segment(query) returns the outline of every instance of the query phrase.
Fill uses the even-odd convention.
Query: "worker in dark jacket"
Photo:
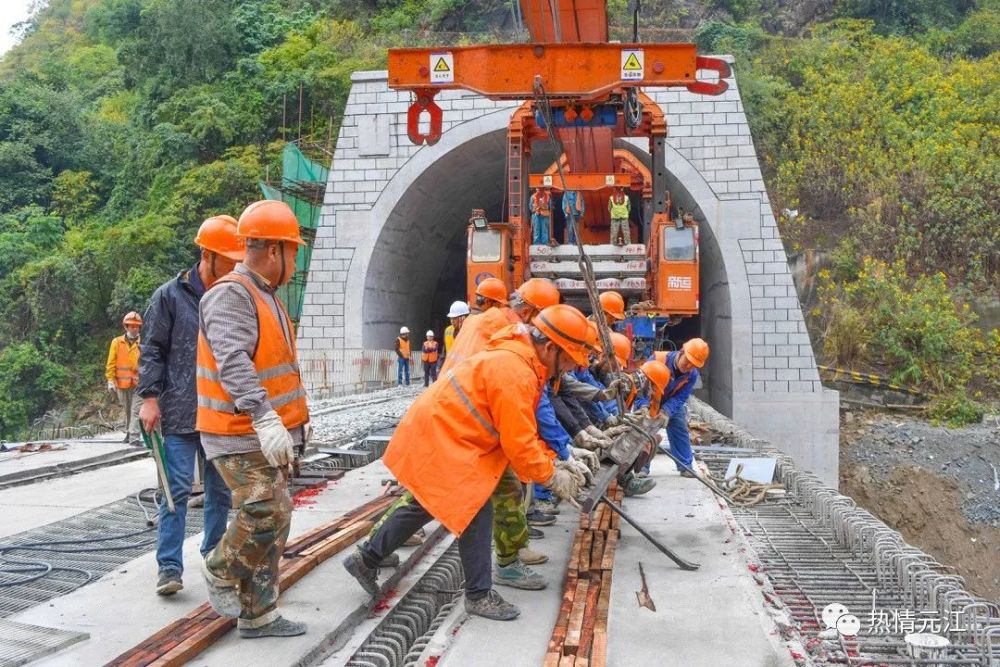
[[[245,255],[245,243],[236,233],[236,221],[228,216],[216,216],[203,221],[194,242],[201,248],[201,256],[197,264],[158,288],[152,296],[145,315],[141,349],[138,395],[143,399],[138,418],[147,432],[160,428],[164,436],[165,467],[175,507],[175,513],[168,512],[165,502],[160,506],[157,548],[158,578],[156,590],[159,595],[172,595],[182,589],[182,556],[188,498],[192,490],[193,476],[199,453],[204,458],[200,437],[195,427],[197,403],[196,380],[196,352],[199,324],[199,302],[206,289],[222,276],[230,272]],[[226,530],[230,498],[229,490],[213,466],[205,466],[204,538],[200,549],[203,556],[213,549]]]

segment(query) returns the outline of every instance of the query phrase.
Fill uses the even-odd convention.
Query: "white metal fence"
[[[300,367],[303,381],[311,397],[316,399],[377,389],[397,384],[397,364],[395,350],[342,349],[310,353],[306,351],[300,351]],[[415,350],[410,371],[411,383],[423,380],[422,354]]]

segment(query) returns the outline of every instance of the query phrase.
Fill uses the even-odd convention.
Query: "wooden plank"
[[[299,581],[307,574],[314,569],[318,564],[317,560],[313,557],[301,557],[292,559],[286,559],[281,562],[279,569],[279,591],[283,592]]]
[[[581,656],[577,656],[573,667],[589,667],[590,663],[589,659]]]
[[[576,589],[577,579],[575,576],[567,576],[563,591],[563,596],[558,616],[551,635],[548,648],[548,652],[555,652],[561,655],[563,643],[565,639],[569,615],[572,608],[573,598]]]
[[[204,626],[200,631],[191,637],[186,639],[161,656],[152,664],[156,667],[179,667],[185,664],[210,646],[233,627],[236,623],[236,619],[228,618],[219,618]]]
[[[609,612],[610,599],[612,586],[612,575],[611,571],[606,571],[602,573],[600,595],[599,595],[595,612],[595,632],[599,629],[606,629]]]
[[[573,598],[573,604],[567,625],[566,637],[563,647],[563,654],[577,655],[579,650],[587,598],[587,594],[589,583],[587,580],[579,580]]]
[[[361,534],[367,533],[373,523],[368,519],[359,519],[334,533],[317,543],[300,552],[299,556],[308,557],[315,557],[319,563],[329,557],[331,548],[341,547],[334,552],[342,550],[345,539],[352,542],[357,540]]]
[[[601,586],[600,581],[596,579],[590,582],[587,593],[579,648],[577,656],[589,656],[591,647],[596,618],[596,610]]]
[[[595,627],[590,657],[590,667],[606,667],[607,647],[607,633],[605,629]]]
[[[589,577],[591,551],[594,531],[583,531],[583,534],[578,552],[578,558],[577,565],[578,577],[585,578]]]
[[[585,531],[577,529],[575,536],[568,565],[568,572],[576,576],[578,571],[578,566],[582,541]]]
[[[602,509],[604,510],[599,528],[604,531],[608,531],[611,525],[613,512],[607,506],[602,504]]]
[[[603,559],[603,554],[605,549],[606,533],[602,531],[594,531],[593,543],[591,551],[590,566],[589,571],[597,571],[601,570]]]
[[[613,566],[615,553],[619,538],[620,532],[616,530],[612,530],[607,532],[607,538],[602,558],[600,564],[601,571],[610,571]]]
[[[561,653],[555,652],[551,652],[546,653],[543,663],[543,667],[558,667],[562,657]]]
[[[560,658],[559,667],[575,667],[575,656],[571,655],[565,655]]]

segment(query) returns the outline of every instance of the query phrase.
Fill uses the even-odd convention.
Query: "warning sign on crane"
[[[436,53],[431,53],[429,57],[430,67],[430,79],[432,84],[449,84],[454,83],[454,60],[452,52],[440,52]]]
[[[644,77],[644,51],[641,49],[623,49],[621,52],[621,66],[620,79],[625,81],[634,80],[642,80]]]

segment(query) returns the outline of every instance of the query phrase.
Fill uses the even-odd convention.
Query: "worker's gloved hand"
[[[584,449],[575,447],[570,447],[570,452],[575,460],[577,460],[585,464],[591,472],[596,473],[600,468],[600,458],[598,453]]]
[[[259,418],[253,421],[253,427],[259,437],[262,453],[270,464],[276,468],[288,465],[294,458],[294,444],[292,436],[285,427],[275,411],[271,410]]]
[[[604,432],[606,437],[612,441],[614,441],[622,435],[630,430],[630,426],[626,423],[622,423],[608,429]]]
[[[600,448],[602,443],[596,440],[588,433],[584,430],[581,430],[573,439],[573,443],[576,447],[588,450],[594,450]]]
[[[571,456],[568,460],[579,473],[583,475],[584,482],[580,487],[592,486],[594,482],[594,477],[592,472],[588,466],[582,461]]]
[[[574,477],[581,488],[586,484],[586,475],[581,466],[579,463],[570,458],[566,460],[558,460],[554,461],[554,467],[568,470]]]
[[[625,416],[625,420],[633,424],[642,425],[648,417],[648,408],[644,407],[634,412],[630,413]]]
[[[116,389],[115,381],[111,380],[107,380],[107,390],[112,393],[114,393]]]
[[[557,461],[553,474],[543,485],[557,495],[561,499],[574,502],[581,489],[581,481],[582,477],[577,471],[565,466],[559,466],[560,463],[564,464],[567,462]]]
[[[624,387],[625,384],[623,380],[619,379],[615,379],[604,389],[599,391],[595,396],[595,400],[602,401],[610,400],[616,398]]]
[[[621,424],[621,420],[619,416],[615,414],[612,414],[606,419],[605,424],[606,428],[605,432],[607,432],[607,428],[613,427],[617,426]]]
[[[603,445],[601,446],[611,444],[610,440],[603,431],[592,425],[590,425],[584,429],[589,435]]]

